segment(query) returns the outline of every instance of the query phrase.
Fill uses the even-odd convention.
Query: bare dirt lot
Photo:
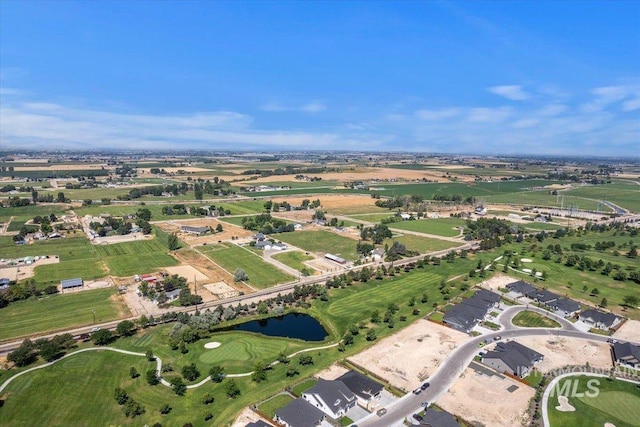
[[[614,333],[614,337],[617,339],[634,341],[636,342],[640,341],[640,321],[634,320],[628,320]]]
[[[505,288],[507,284],[518,281],[518,279],[500,273],[496,273],[492,278],[481,283],[478,286],[494,291],[498,291],[499,288]]]
[[[466,420],[475,424],[496,427],[511,427],[526,424],[529,418],[526,412],[528,403],[535,393],[534,389],[505,376],[480,374],[471,368],[467,368],[462,375],[442,398],[438,400],[437,404],[447,411],[460,416]]]
[[[245,408],[236,419],[232,425],[232,427],[243,427],[250,423],[260,420],[265,421],[261,418],[254,412],[248,408]]]
[[[534,365],[538,370],[544,373],[569,365],[584,365],[587,361],[593,368],[602,368],[607,369],[612,366],[612,361],[610,348],[609,344],[577,338],[550,336],[522,337],[516,341],[539,352],[544,355],[544,360]]]
[[[191,246],[195,246],[214,243],[230,240],[234,237],[241,238],[251,237],[253,232],[228,223],[223,223],[213,218],[205,218],[203,219],[179,220],[166,221],[154,223],[164,231],[170,233],[177,232],[180,239]],[[194,234],[180,232],[181,226],[185,225],[194,226],[212,227],[215,230],[218,224],[222,224],[223,228],[222,232],[198,236]]]
[[[323,379],[328,380],[334,380],[338,378],[349,371],[348,369],[335,363],[328,368],[324,370],[319,372],[316,376]]]
[[[17,281],[33,277],[35,273],[34,272],[34,268],[41,265],[59,263],[59,258],[56,256],[49,256],[49,258],[40,258],[36,261],[29,265],[22,264],[15,266],[4,266],[0,267],[0,276],[4,277]]]
[[[461,343],[469,339],[468,335],[435,323],[421,319],[398,333],[384,339],[372,347],[357,355],[350,358],[355,363],[386,379],[393,385],[407,391],[413,389],[432,373],[452,351]]]
[[[192,280],[195,280],[197,284],[209,283],[210,280],[209,277],[194,267],[190,265],[178,265],[180,266],[166,267],[165,270],[171,275],[175,274],[186,278],[191,287],[193,284]]]

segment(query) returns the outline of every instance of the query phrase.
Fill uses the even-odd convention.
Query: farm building
[[[74,288],[79,287],[83,287],[84,284],[83,279],[79,278],[74,278],[72,279],[62,280],[61,282],[61,286],[62,290]]]
[[[328,253],[326,255],[325,253],[325,258],[338,263],[341,264],[346,264],[347,261],[344,259],[335,255]]]
[[[181,226],[181,232],[186,233],[200,235],[205,234],[210,231],[210,227],[198,226],[192,226],[185,225]]]

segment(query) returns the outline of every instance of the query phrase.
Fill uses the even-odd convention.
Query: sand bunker
[[[520,261],[523,263],[531,263],[532,261],[531,259],[527,258],[522,258]]]
[[[222,344],[219,342],[210,342],[208,343],[207,343],[203,346],[207,349],[213,349],[217,348]]]
[[[568,399],[566,396],[558,396],[558,400],[559,406],[555,406],[557,407],[555,409],[561,412],[571,412],[575,411],[575,407],[569,404]]]
[[[607,422],[604,425],[604,427],[617,427],[614,424]]]

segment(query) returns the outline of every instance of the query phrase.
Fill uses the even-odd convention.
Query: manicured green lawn
[[[512,320],[512,323],[517,326],[524,327],[536,327],[555,328],[559,328],[560,324],[554,320],[553,320],[538,313],[529,311],[522,311],[515,316]]]
[[[273,255],[272,257],[278,261],[283,263],[288,266],[297,270],[301,270],[306,267],[303,261],[308,261],[314,259],[314,257],[310,255],[306,255],[305,253],[298,251],[288,251],[283,253]]]
[[[388,228],[413,231],[449,237],[454,237],[460,235],[460,230],[454,227],[460,227],[466,224],[464,220],[457,218],[445,218],[433,219],[432,218],[419,220],[398,222],[387,225],[390,227]]]
[[[294,400],[290,395],[286,394],[281,394],[260,405],[258,409],[263,413],[267,415],[270,419],[274,418],[276,410],[281,409],[293,400]]]
[[[114,301],[112,297],[117,291],[113,288],[74,292],[72,293],[14,302],[0,310],[0,340],[4,340],[49,331],[53,331],[92,324],[95,310],[95,322],[100,323],[116,319],[128,315],[128,309],[122,304]]]
[[[301,396],[303,392],[316,385],[318,381],[317,379],[313,378],[309,378],[295,385],[292,389],[292,393],[298,396]]]
[[[557,386],[555,396],[550,396],[548,406],[550,425],[556,427],[572,425],[584,427],[600,427],[607,423],[611,423],[618,427],[640,426],[640,389],[633,383],[617,380],[611,381],[606,378],[599,378],[584,376],[573,376],[561,380]],[[557,396],[566,381],[571,381],[571,392],[568,396],[568,403],[576,408],[576,412],[561,412],[555,409],[558,404]],[[572,397],[573,390],[585,394],[580,397]],[[594,388],[598,391],[597,395],[592,397]],[[574,389],[576,379],[579,385]],[[588,388],[589,381],[593,381],[590,388]]]
[[[357,241],[353,239],[331,232],[322,230],[316,231],[303,230],[287,233],[282,233],[270,235],[274,238],[295,246],[303,250],[316,253],[322,255],[329,253],[336,255],[348,260],[353,260],[357,259],[356,249]]]
[[[247,274],[249,278],[248,283],[252,286],[259,288],[264,288],[293,280],[295,278],[283,272],[272,265],[266,262],[260,257],[249,250],[245,249],[233,244],[220,244],[203,248],[202,253],[211,258],[217,263],[232,274],[239,268],[243,269]]]

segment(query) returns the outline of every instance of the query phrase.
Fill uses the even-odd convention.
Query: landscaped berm
[[[630,427],[640,426],[640,389],[637,384],[619,380],[612,380],[602,377],[572,376],[560,380],[555,387],[555,391],[547,402],[551,427],[575,426],[588,427],[602,427],[606,425],[618,427]],[[576,410],[568,410],[572,407]]]

